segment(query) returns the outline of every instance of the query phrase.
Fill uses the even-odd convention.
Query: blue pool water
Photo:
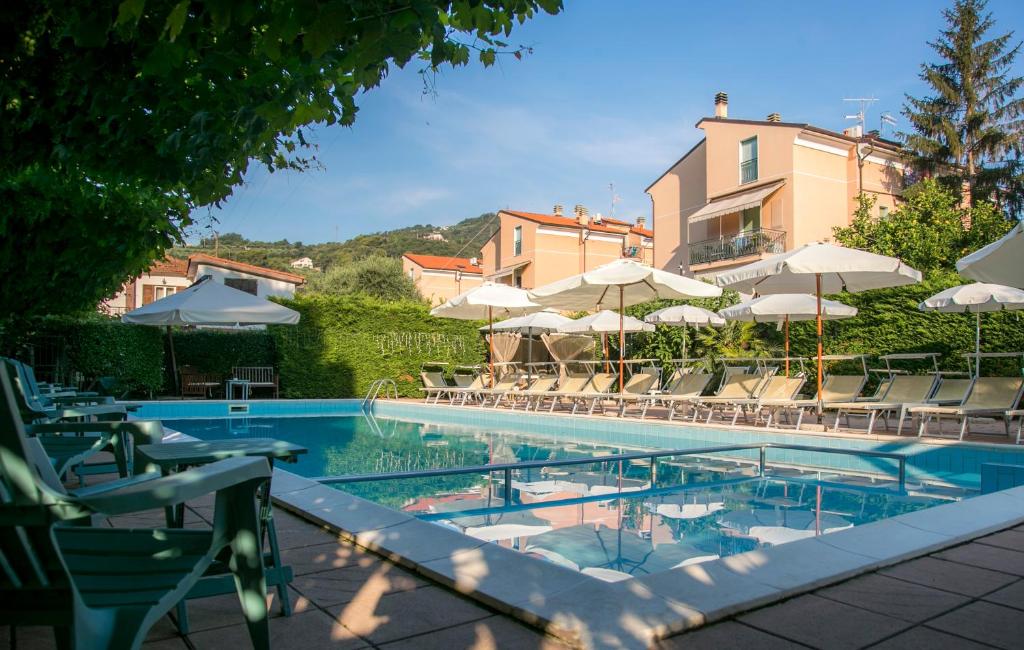
[[[343,414],[309,416],[225,417],[163,417],[166,426],[201,439],[249,437],[274,437],[306,446],[310,452],[286,469],[307,477],[344,476],[540,460],[539,467],[516,471],[507,492],[500,472],[348,483],[335,487],[471,535],[609,580],[637,576],[846,528],[976,495],[981,462],[1024,462],[1024,450],[998,446],[938,445],[683,426],[668,426],[595,419],[476,413],[463,409],[426,409],[396,404],[371,419],[350,408]],[[896,460],[770,448],[765,477],[757,472],[757,450],[664,458],[652,465],[648,460],[606,461],[602,457],[643,450],[686,449],[766,441],[837,448],[887,451],[907,454],[907,490],[898,489]],[[586,464],[544,467],[544,461],[585,458]]]

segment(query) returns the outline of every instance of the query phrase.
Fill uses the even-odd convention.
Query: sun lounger
[[[641,419],[645,418],[648,408],[657,404],[662,404],[669,407],[668,420],[673,420],[677,406],[691,404],[701,396],[712,379],[713,374],[704,372],[683,374],[675,384],[669,387],[668,391],[660,395],[654,396],[650,402],[646,402],[641,415]]]
[[[733,407],[733,413],[732,424],[735,424],[741,414],[746,422],[747,415],[753,413],[755,416],[754,425],[763,417],[762,402],[767,401],[790,400],[795,399],[806,382],[806,377],[800,375],[789,377],[782,375],[772,375],[766,379],[764,384],[755,397],[729,400],[720,400],[717,404],[724,415],[726,408]]]
[[[551,399],[551,404],[549,408],[549,412],[553,412],[561,400],[568,395],[581,392],[587,386],[591,378],[589,374],[577,373],[572,373],[561,378],[556,389],[548,392],[538,397],[535,403],[535,410],[539,410],[547,399]]]
[[[452,388],[446,381],[442,371],[421,371],[420,375],[423,386],[419,389],[425,393],[425,401],[429,404],[432,396],[433,398],[433,403],[437,403],[441,397],[449,395],[449,389]]]
[[[449,387],[448,394],[452,405],[458,402],[460,406],[481,397],[481,391],[490,389],[490,374],[482,374],[475,377],[471,383],[464,387]],[[504,389],[511,386],[511,383],[502,383],[510,378],[506,377],[506,380],[499,381],[494,384],[494,388]]]
[[[897,435],[901,435],[903,426],[911,408],[927,406],[950,406],[962,404],[967,397],[973,383],[973,378],[946,377],[940,375],[939,385],[935,390],[931,397],[919,403],[906,403],[901,407],[897,429]],[[916,416],[910,417],[913,421]]]
[[[558,391],[562,397],[569,400],[572,405],[572,414],[577,413],[580,405],[589,403],[588,414],[592,414],[601,400],[606,399],[618,381],[618,375],[614,373],[595,373],[579,392],[570,392]]]
[[[941,423],[943,417],[955,417],[960,421],[960,427],[958,439],[962,440],[969,429],[970,417],[998,417],[1003,419],[1006,435],[1010,435],[1008,411],[1016,409],[1024,391],[1024,377],[977,377],[966,400],[960,406],[916,406],[909,409],[910,414],[921,417],[918,433],[919,437],[927,434],[929,425],[932,419],[937,419],[939,429],[937,435],[941,435]]]
[[[737,400],[748,400],[756,398],[769,376],[758,373],[740,372],[734,372],[727,375],[719,391],[712,396],[702,397],[694,401],[693,421],[697,420],[700,415],[702,407],[706,407],[709,411],[705,422],[710,422],[716,409],[729,404]]]
[[[634,405],[641,401],[651,401],[656,395],[650,392],[658,386],[659,374],[656,369],[649,369],[635,374],[627,381],[622,392],[615,394],[615,398],[618,402],[619,410],[619,417],[623,416],[630,405]]]
[[[1005,416],[1008,421],[1015,417],[1018,417],[1018,424],[1015,443],[1019,445],[1024,434],[1024,410],[1018,409],[1006,411]]]
[[[834,374],[827,376],[822,385],[822,401],[823,405],[854,402],[860,393],[867,379],[865,375],[842,375]],[[806,410],[816,408],[818,402],[816,395],[812,398],[804,399],[767,399],[761,400],[760,408],[768,411],[766,426],[771,426],[772,422],[777,420],[780,413],[788,414],[792,411],[797,411],[796,429],[799,428]]]
[[[522,402],[524,406],[524,410],[528,411],[530,407],[535,401],[538,402],[545,396],[551,394],[558,380],[558,376],[540,376],[533,381],[527,388],[520,391],[516,391],[509,394],[513,399],[511,401],[511,410],[515,410],[518,403]]]
[[[881,415],[887,430],[889,426],[887,415],[903,408],[904,404],[921,404],[933,393],[938,377],[932,373],[928,375],[897,375],[891,378],[888,388],[881,399],[869,402],[857,401],[845,403],[830,403],[824,408],[836,411],[834,431],[838,431],[841,418],[845,417],[848,427],[851,414],[868,417],[866,434],[871,434],[877,418]]]
[[[494,406],[496,407],[505,396],[517,390],[520,377],[517,372],[516,374],[507,375],[497,382],[495,384],[493,388],[479,388],[475,389],[475,393],[480,399],[480,406],[485,407],[490,399],[494,398]]]

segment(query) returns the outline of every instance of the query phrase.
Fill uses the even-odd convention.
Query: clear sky
[[[853,123],[843,117],[858,110],[843,97],[877,97],[867,116],[867,129],[878,128],[882,111],[899,117],[905,93],[924,94],[918,77],[920,63],[935,59],[926,41],[935,39],[943,23],[940,12],[949,2],[918,0],[692,2],[680,0],[566,0],[563,14],[539,17],[514,31],[510,42],[535,48],[520,62],[508,56],[488,70],[477,64],[443,72],[436,80],[436,95],[425,96],[417,65],[393,71],[380,87],[362,96],[355,126],[322,128],[314,132],[321,168],[303,173],[254,171],[221,209],[197,214],[200,235],[215,217],[217,232],[239,232],[252,239],[324,242],[414,224],[443,225],[502,208],[549,212],[554,203],[586,205],[592,213],[611,213],[613,183],[617,218],[650,217],[650,201],[643,189],[700,139],[702,132],[693,127],[700,117],[713,114],[713,95],[721,89],[729,94],[729,117],[759,119],[778,111],[784,120],[839,130]],[[1024,1],[989,0],[999,33],[1013,29],[1024,39]],[[1024,74],[1024,56],[1015,73]]]

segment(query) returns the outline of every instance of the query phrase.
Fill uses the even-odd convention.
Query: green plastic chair
[[[256,488],[270,477],[270,466],[264,458],[231,458],[171,476],[119,486],[84,495],[67,495],[47,484],[36,471],[15,400],[9,366],[0,363],[0,595],[0,625],[53,626],[59,648],[139,648],[151,627],[186,595],[218,557],[224,560],[235,578],[236,588],[254,647],[269,648],[266,590],[258,531]],[[213,529],[122,529],[76,525],[87,522],[93,513],[113,515],[169,506],[216,491]]]
[[[1,363],[10,369],[15,388],[14,393],[19,414],[25,424],[59,421],[89,417],[107,420],[125,420],[127,411],[124,406],[111,403],[103,403],[90,405],[53,403],[49,405],[41,401],[41,396],[33,391],[24,364],[5,357]]]

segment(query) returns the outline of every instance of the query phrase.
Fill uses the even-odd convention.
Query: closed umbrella
[[[721,310],[719,314],[726,319],[733,320],[759,322],[780,322],[784,324],[785,373],[789,374],[789,321],[799,321],[816,320],[818,298],[812,294],[800,294],[774,294],[751,299]],[[858,309],[836,301],[822,299],[821,304],[821,316],[823,320],[835,320],[853,317],[858,313]]]
[[[624,307],[658,299],[683,299],[721,296],[721,289],[709,284],[649,267],[632,260],[621,259],[601,266],[591,271],[576,275],[532,290],[530,294],[533,300],[545,306],[567,310],[591,309],[614,300],[617,292],[620,320],[620,342],[625,334],[623,313]],[[619,377],[621,391],[624,385],[624,358],[620,344]]]
[[[466,320],[487,320],[489,332],[488,338],[490,349],[489,359],[490,385],[494,385],[493,315],[495,309],[503,310],[507,313],[519,315],[539,309],[539,305],[531,301],[529,295],[525,290],[507,285],[489,282],[484,283],[458,295],[431,310],[430,314],[434,316]]]
[[[683,338],[682,359],[687,359],[687,339],[686,326],[691,325],[697,328],[707,326],[719,327],[725,324],[725,320],[721,316],[710,310],[691,305],[677,305],[664,308],[647,314],[643,319],[649,323],[683,327]]]
[[[879,288],[903,286],[921,281],[921,274],[898,259],[855,249],[822,243],[811,243],[788,252],[772,256],[721,274],[716,279],[719,285],[744,293],[756,293],[760,295],[787,293],[814,293],[816,299],[817,351],[817,410],[820,421],[822,410],[821,395],[823,372],[823,333],[821,309],[822,294],[834,294],[842,291],[857,292]]]
[[[977,377],[980,373],[980,357],[981,313],[1006,310],[1017,310],[1024,309],[1024,291],[1011,287],[995,284],[975,283],[949,288],[932,296],[919,304],[919,309],[923,311],[928,310],[950,313],[975,313],[976,327],[975,354],[975,373]]]
[[[237,326],[263,324],[298,324],[301,315],[296,311],[243,291],[218,283],[207,275],[187,288],[122,315],[122,323],[166,326],[171,356],[173,381],[177,390],[178,380],[171,325]]]
[[[1024,288],[1024,223],[1018,222],[1010,232],[1000,239],[960,259],[956,265],[958,271],[962,276],[979,281]]]

